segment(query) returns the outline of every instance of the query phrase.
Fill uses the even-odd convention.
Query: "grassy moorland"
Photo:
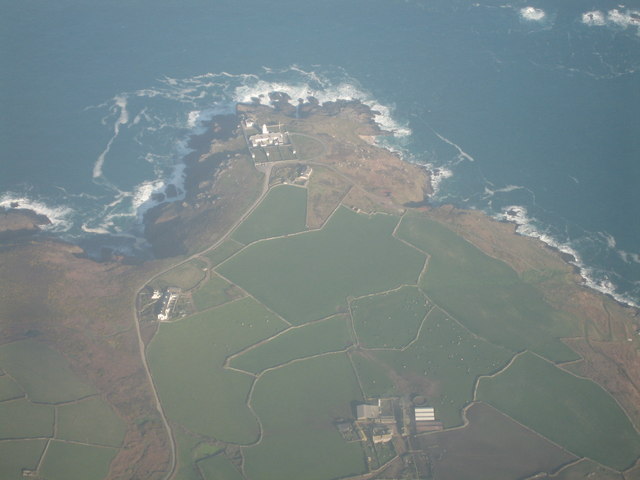
[[[305,188],[283,185],[271,189],[264,200],[240,226],[233,233],[233,239],[246,245],[256,240],[300,232],[306,230],[306,204],[307,192]]]
[[[610,395],[592,381],[574,376],[533,354],[525,353],[518,357],[505,371],[494,377],[483,377],[478,384],[477,398],[492,405],[521,423],[555,442],[578,456],[584,456],[617,470],[627,469],[640,456],[640,436],[619,406]]]
[[[258,434],[258,423],[244,403],[253,379],[248,375],[223,369],[223,364],[226,356],[271,336],[284,328],[286,324],[251,298],[244,298],[170,324],[163,324],[148,349],[148,358],[161,399],[170,420],[181,424],[193,432],[206,436],[233,443],[249,443],[255,440]]]
[[[415,338],[419,328],[428,311],[428,304],[423,294],[415,287],[406,286],[400,289],[389,292],[357,299],[351,302],[350,308],[359,342],[364,346],[371,348],[400,348],[405,346]]]
[[[0,346],[0,366],[16,379],[31,401],[46,403],[57,403],[74,400],[95,393],[94,389],[84,383],[71,371],[67,362],[62,355],[39,342],[31,340],[25,340]]]
[[[348,418],[352,416],[351,403],[362,399],[350,363],[345,354],[337,353],[298,362],[266,373],[256,385],[253,397],[253,405],[264,426],[264,436],[259,444],[245,450],[245,469],[248,477],[266,480],[297,479],[315,480],[344,477],[364,472],[363,452],[359,443],[346,443],[339,434],[333,423],[337,418]]]
[[[557,362],[579,359],[578,355],[562,342],[559,337],[579,334],[576,321],[547,304],[538,290],[518,277],[515,271],[502,262],[490,257],[442,225],[419,214],[409,214],[404,217],[398,230],[399,237],[430,254],[429,267],[421,285],[427,295],[437,304],[478,335],[515,352],[529,349]]]
[[[323,318],[346,309],[348,296],[360,296],[394,288],[404,283],[415,283],[424,263],[424,256],[414,249],[397,240],[391,235],[399,218],[388,215],[367,216],[355,213],[345,208],[340,208],[321,230],[290,237],[270,240],[249,246],[217,268],[220,273],[249,292],[256,298],[294,324],[299,324]]]
[[[247,351],[236,357],[230,362],[230,366],[257,374],[267,369],[293,360],[323,353],[342,350],[353,343],[348,316],[344,315],[337,315],[328,319],[291,329],[274,338]]]

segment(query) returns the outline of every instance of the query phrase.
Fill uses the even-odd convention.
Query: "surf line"
[[[466,152],[457,144],[439,133],[428,123],[424,119],[419,117],[416,114],[415,117],[422,121],[440,140],[446,143],[455,148],[458,152],[459,156],[471,162],[475,162],[475,159],[471,155]]]
[[[460,146],[443,136],[437,132],[431,127],[429,125],[429,127],[438,138],[444,142],[452,146],[457,149],[460,156],[470,161],[471,162],[475,162],[475,159],[470,155],[463,150]]]

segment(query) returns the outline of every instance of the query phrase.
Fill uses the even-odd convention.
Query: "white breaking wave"
[[[589,11],[582,14],[581,19],[583,24],[591,26],[613,26],[625,29],[629,27],[639,27],[639,33],[640,31],[640,10],[629,10],[611,9],[605,13],[599,10]]]
[[[432,197],[435,197],[438,193],[441,187],[442,182],[447,179],[453,177],[453,172],[449,169],[445,167],[437,167],[432,164],[428,163],[424,165],[430,174],[430,179],[432,190]]]
[[[528,6],[520,9],[520,15],[524,20],[531,21],[540,21],[545,19],[546,15],[545,11],[541,9],[532,7]]]
[[[41,201],[33,199],[23,195],[10,192],[5,192],[0,197],[0,206],[9,209],[13,208],[26,209],[33,211],[38,214],[46,216],[52,224],[39,226],[44,230],[54,232],[66,232],[71,228],[72,224],[70,217],[72,216],[73,210],[66,206],[50,206]]]
[[[357,100],[370,107],[374,114],[374,120],[383,130],[388,131],[399,137],[406,137],[412,133],[410,128],[405,124],[398,123],[393,117],[392,108],[378,102],[372,95],[365,91],[352,79],[334,84],[315,72],[306,72],[298,67],[294,66],[289,69],[298,73],[306,78],[294,82],[278,81],[272,81],[250,77],[246,83],[235,88],[233,96],[234,101],[240,103],[250,103],[256,99],[262,103],[269,103],[269,93],[278,92],[286,93],[295,104],[299,99],[306,100],[310,97],[315,98],[321,104],[342,100],[352,101]]]
[[[585,265],[579,253],[568,244],[560,242],[547,233],[539,231],[532,223],[536,220],[529,217],[527,209],[525,207],[517,205],[513,205],[502,208],[501,213],[495,215],[494,218],[516,224],[516,232],[522,235],[538,239],[547,245],[563,253],[568,255],[573,259],[568,262],[577,268],[583,280],[585,286],[606,294],[623,304],[637,308],[640,308],[636,302],[626,296],[620,294],[616,291],[616,287],[610,279],[605,276],[597,278],[594,270]]]

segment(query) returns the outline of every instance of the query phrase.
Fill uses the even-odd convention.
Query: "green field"
[[[40,472],[41,476],[49,480],[76,480],[99,479],[103,478],[107,475],[110,464],[118,449],[71,444],[53,440],[50,444],[44,459]]]
[[[362,473],[365,469],[362,447],[358,442],[348,443],[344,441],[333,424],[337,418],[353,418],[352,402],[363,401],[351,366],[345,354],[337,353],[292,364],[266,373],[256,385],[253,397],[253,406],[262,421],[264,429],[264,436],[260,444],[245,450],[245,469],[248,477],[263,480],[299,479],[312,480],[330,479]]]
[[[20,399],[0,403],[0,439],[24,438],[37,437],[52,437],[54,428],[54,407],[48,405],[34,404],[25,399]]]
[[[401,289],[381,294],[361,298],[351,302],[351,312],[353,316],[355,329],[360,343],[368,348],[377,347],[400,348],[405,346],[416,337],[419,327],[428,312],[427,302],[423,294],[415,287],[402,287]]]
[[[0,402],[6,400],[18,398],[24,396],[24,392],[18,383],[12,379],[9,375],[2,375],[0,378]]]
[[[558,474],[547,477],[551,480],[579,480],[590,479],[592,478],[598,480],[626,480],[621,473],[614,472],[586,459],[584,459],[579,462],[566,468],[561,470]],[[628,476],[626,478],[630,480],[636,477]]]
[[[196,464],[198,460],[217,453],[221,448],[201,442],[196,435],[191,435],[179,427],[173,431],[177,447],[177,461],[176,472],[171,480],[202,480],[200,473]]]
[[[301,160],[309,160],[315,158],[324,153],[325,149],[324,145],[318,140],[305,135],[290,133],[291,140],[294,145],[297,152],[296,157]]]
[[[85,443],[118,447],[122,444],[126,428],[123,420],[114,413],[109,404],[99,397],[92,397],[75,403],[59,406],[57,410],[57,438]]]
[[[64,357],[44,344],[31,340],[18,341],[0,346],[0,366],[16,380],[32,401],[46,403],[57,403],[69,401],[95,393],[94,389],[79,380],[77,376],[73,373]]]
[[[196,307],[199,310],[203,310],[217,306],[227,302],[241,297],[245,295],[242,291],[217,275],[212,273],[211,278],[204,283],[193,293],[192,297]]]
[[[628,468],[640,454],[640,436],[635,430],[626,415],[612,397],[592,381],[576,377],[556,367],[552,364],[530,353],[525,353],[516,359],[509,368],[494,378],[482,378],[478,385],[477,399],[487,402],[516,420],[579,456],[584,456],[617,470]]]
[[[184,290],[188,290],[195,287],[198,283],[204,279],[206,275],[203,269],[208,266],[201,260],[194,259],[186,263],[179,265],[156,278],[149,284],[155,288],[178,287]]]
[[[436,411],[436,416],[447,428],[462,424],[460,410],[473,399],[473,387],[477,377],[497,370],[509,361],[511,354],[506,350],[475,337],[437,308],[431,312],[427,318],[417,341],[404,351],[378,351],[372,352],[376,357],[389,365],[401,376],[409,375],[415,389],[422,389],[415,392],[424,395]],[[364,390],[369,390],[371,386],[366,386]]]
[[[534,478],[534,474],[541,472],[552,472],[577,458],[540,436],[523,427],[488,405],[476,403],[467,410],[468,426],[462,429],[439,432],[421,437],[418,441],[421,447],[431,452],[433,478],[440,480],[483,479],[490,480],[508,480]]]
[[[326,320],[291,329],[265,343],[245,352],[231,361],[230,366],[254,373],[259,373],[266,369],[292,360],[322,353],[342,350],[352,344],[352,339],[348,316],[344,315],[338,315]]]
[[[229,459],[222,454],[220,454],[201,460],[197,464],[204,480],[242,480],[244,478],[238,470]]]
[[[264,200],[234,232],[232,236],[234,240],[246,245],[256,240],[300,232],[306,230],[306,214],[307,192],[305,188],[283,185],[271,189]]]
[[[238,251],[243,248],[243,245],[239,243],[234,240],[230,239],[222,243],[214,249],[204,254],[209,260],[212,266],[215,266],[222,262]]]
[[[16,441],[7,441],[0,442],[0,477],[4,480],[24,480],[22,473],[23,469],[35,470],[46,445],[47,440],[18,440]]]
[[[398,221],[397,217],[381,214],[370,216],[355,213],[347,208],[339,208],[322,229],[291,237],[271,240],[251,245],[217,268],[220,273],[249,292],[270,308],[279,313],[291,323],[300,324],[323,318],[346,309],[348,296],[359,296],[391,289],[400,285],[415,283],[424,263],[425,257],[417,251],[394,238],[391,234]]]
[[[366,358],[359,352],[354,352],[351,357],[354,367],[361,382],[365,396],[370,397],[394,396],[396,394],[393,383],[389,376],[389,371],[390,367],[386,367],[382,365],[374,359]]]
[[[254,441],[258,433],[258,425],[255,418],[244,404],[252,381],[251,376],[221,368],[227,356],[270,336],[285,328],[286,324],[251,298],[245,298],[193,316],[176,323],[162,325],[148,349],[149,362],[163,405],[170,420],[180,423],[193,432],[232,443],[248,443]]]
[[[422,286],[426,294],[439,306],[447,311],[472,331],[490,341],[516,352],[529,349],[557,362],[575,360],[580,357],[558,338],[578,334],[578,322],[551,308],[544,300],[541,293],[533,286],[522,281],[514,271],[504,263],[486,255],[465,240],[437,222],[429,220],[418,214],[408,214],[403,219],[397,235],[431,255],[427,272],[424,276]]]

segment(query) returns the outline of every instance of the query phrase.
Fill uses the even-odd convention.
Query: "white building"
[[[428,421],[430,422],[435,421],[435,413],[434,408],[415,408],[415,422],[423,422]]]
[[[288,143],[288,139],[286,138],[285,133],[279,132],[270,132],[266,124],[263,124],[261,133],[251,136],[249,139],[253,147],[262,147],[271,146],[284,145]]]

